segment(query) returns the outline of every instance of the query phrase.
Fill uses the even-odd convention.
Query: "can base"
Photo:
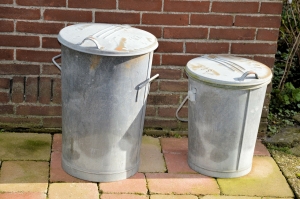
[[[194,164],[189,161],[188,160],[188,165],[189,165],[191,169],[195,170],[197,172],[207,176],[219,178],[235,178],[243,176],[247,174],[251,171],[251,167],[248,168],[244,170],[236,171],[228,172],[230,171],[225,172],[215,171],[208,170],[200,167]]]
[[[89,181],[98,182],[109,182],[121,180],[126,179],[132,176],[138,172],[139,164],[139,163],[131,169],[129,170],[125,170],[124,172],[112,173],[107,172],[99,173],[95,173],[87,172],[76,169],[72,167],[62,159],[62,167],[64,171],[73,176],[77,178]]]

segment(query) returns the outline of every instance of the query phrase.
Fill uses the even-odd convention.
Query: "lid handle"
[[[85,38],[79,45],[81,45],[87,40],[89,40],[95,43],[98,49],[100,49],[100,46],[97,40],[95,40],[97,39],[92,36],[89,36]]]
[[[252,71],[247,71],[239,78],[237,79],[240,81],[244,81],[245,78],[250,74],[254,74],[256,78],[256,79],[260,79],[259,78],[256,72]]]

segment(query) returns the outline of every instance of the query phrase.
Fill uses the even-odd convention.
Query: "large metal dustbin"
[[[150,78],[152,63],[153,51],[158,47],[157,38],[148,32],[125,25],[120,25],[87,23],[68,26],[60,31],[58,39],[61,44],[62,113],[62,168],[71,175],[85,180],[101,182],[114,181],[127,178],[135,174],[139,167],[139,153],[143,128],[147,96],[149,91],[149,83],[157,76]],[[53,58],[53,62],[60,67],[55,61],[60,55]]]
[[[187,63],[186,70],[189,80],[188,96],[185,100],[189,99],[188,108],[188,164],[194,170],[205,175],[222,178],[228,178],[239,177],[245,175],[251,171],[253,155],[264,101],[267,84],[271,81],[272,75],[271,70],[266,66],[258,62],[252,60],[230,56],[210,55],[206,55],[191,60]]]

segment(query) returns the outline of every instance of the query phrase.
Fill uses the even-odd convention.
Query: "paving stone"
[[[104,193],[128,193],[143,194],[147,194],[148,189],[147,188],[146,181],[145,177],[143,173],[136,173],[135,175],[127,179],[113,182],[105,183],[99,183],[100,190]]]
[[[49,168],[49,162],[20,161],[5,161],[2,165],[0,179],[0,192],[38,192],[47,193],[48,182]]]
[[[261,197],[256,197],[240,196],[222,196],[218,195],[220,196],[214,195],[213,196],[212,195],[208,196],[205,196],[200,199],[261,199]]]
[[[187,153],[188,151],[188,138],[160,138],[160,140],[163,154],[164,153]]]
[[[148,183],[148,187],[151,194],[186,194],[190,195],[193,194],[197,195],[216,194],[221,194],[217,183],[215,179],[199,174],[182,174],[160,173],[146,173],[146,178]]]
[[[3,160],[42,160],[49,161],[50,157],[51,145],[51,134],[25,133],[0,133],[0,159]]]
[[[98,187],[96,183],[52,183],[54,184],[50,184],[49,189],[48,195],[48,199],[95,199],[99,199],[99,196]]]
[[[165,172],[166,168],[164,160],[163,155],[161,152],[161,148],[160,143],[158,138],[154,138],[149,136],[143,136],[142,141],[140,153],[140,163],[139,172]]]
[[[198,197],[197,196],[189,195],[152,195],[151,194],[150,199],[198,199]]]
[[[149,199],[149,196],[142,195],[130,194],[102,194],[100,198],[101,199]]]
[[[218,182],[223,194],[237,196],[242,195],[247,196],[284,197],[294,197],[293,193],[290,188],[286,180],[279,169],[275,162],[271,157],[259,156],[255,156],[253,160],[253,164],[252,171],[247,175],[239,178],[223,179],[217,179]]]
[[[0,193],[0,199],[46,199],[46,194],[44,193]]]
[[[165,153],[164,155],[167,167],[168,173],[197,173],[196,171],[192,170],[189,166],[187,162],[187,154],[185,153],[179,154]]]
[[[61,152],[62,150],[62,134],[54,134],[53,139],[52,147],[52,151],[57,151]]]
[[[261,140],[257,140],[256,143],[255,148],[254,155],[259,156],[270,156],[270,154],[266,147],[264,147],[266,146],[262,144]]]
[[[51,156],[50,169],[50,182],[88,182],[83,180],[74,177],[70,175],[64,171],[61,165],[61,152],[52,152]]]
[[[266,138],[266,142],[277,146],[284,147],[293,147],[299,144],[300,142],[300,127],[289,127],[285,128],[282,128],[279,133],[278,133],[271,137],[267,139]]]

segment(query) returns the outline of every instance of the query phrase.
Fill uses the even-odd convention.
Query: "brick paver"
[[[160,173],[146,173],[146,178],[148,183],[148,187],[151,194],[194,194],[198,195],[213,194],[221,194],[217,183],[215,179],[199,174],[182,174]]]
[[[266,147],[264,146],[260,140],[257,140],[256,142],[254,154],[256,156],[270,156],[270,154]]]
[[[50,157],[51,143],[51,134],[25,133],[0,133],[0,160],[42,160],[49,161]]]
[[[54,134],[53,139],[52,147],[52,151],[56,151],[61,152],[62,150],[62,134]]]
[[[129,178],[124,180],[106,183],[99,183],[99,186],[100,190],[104,193],[132,193],[143,194],[147,194],[148,189],[147,188],[146,181],[145,177],[143,173],[138,173],[133,176]]]
[[[256,197],[240,196],[219,196],[213,195],[215,196],[209,195],[211,196],[205,196],[202,198],[200,199],[261,199],[261,197]]]
[[[38,192],[47,193],[48,182],[49,168],[49,162],[20,161],[6,161],[2,163],[0,179],[0,192]]]
[[[189,166],[187,162],[187,154],[185,153],[179,154],[165,153],[164,155],[167,167],[168,173],[197,173],[196,171],[192,170]]]
[[[46,199],[46,194],[44,193],[0,193],[0,199]]]
[[[292,197],[294,196],[284,177],[275,162],[271,157],[261,156],[255,156],[253,160],[253,164],[252,171],[247,175],[239,178],[227,179],[217,179],[223,194],[228,195],[234,196],[241,195],[248,196],[283,197]]]
[[[104,194],[102,195],[101,195],[100,199],[149,199],[149,196],[142,195],[130,194]]]
[[[194,195],[152,195],[150,199],[198,199],[198,197]]]
[[[142,141],[142,143],[140,153],[140,163],[139,172],[162,172],[162,173],[166,171],[166,168],[164,160],[163,155],[161,152],[161,148],[160,143],[158,138],[154,138],[149,136],[143,136]]]
[[[176,154],[187,153],[188,151],[188,138],[161,138],[160,140],[163,154],[164,153],[178,153]]]
[[[98,187],[96,183],[52,183],[54,184],[50,184],[49,189],[48,198],[51,199],[99,199],[99,196]]]

